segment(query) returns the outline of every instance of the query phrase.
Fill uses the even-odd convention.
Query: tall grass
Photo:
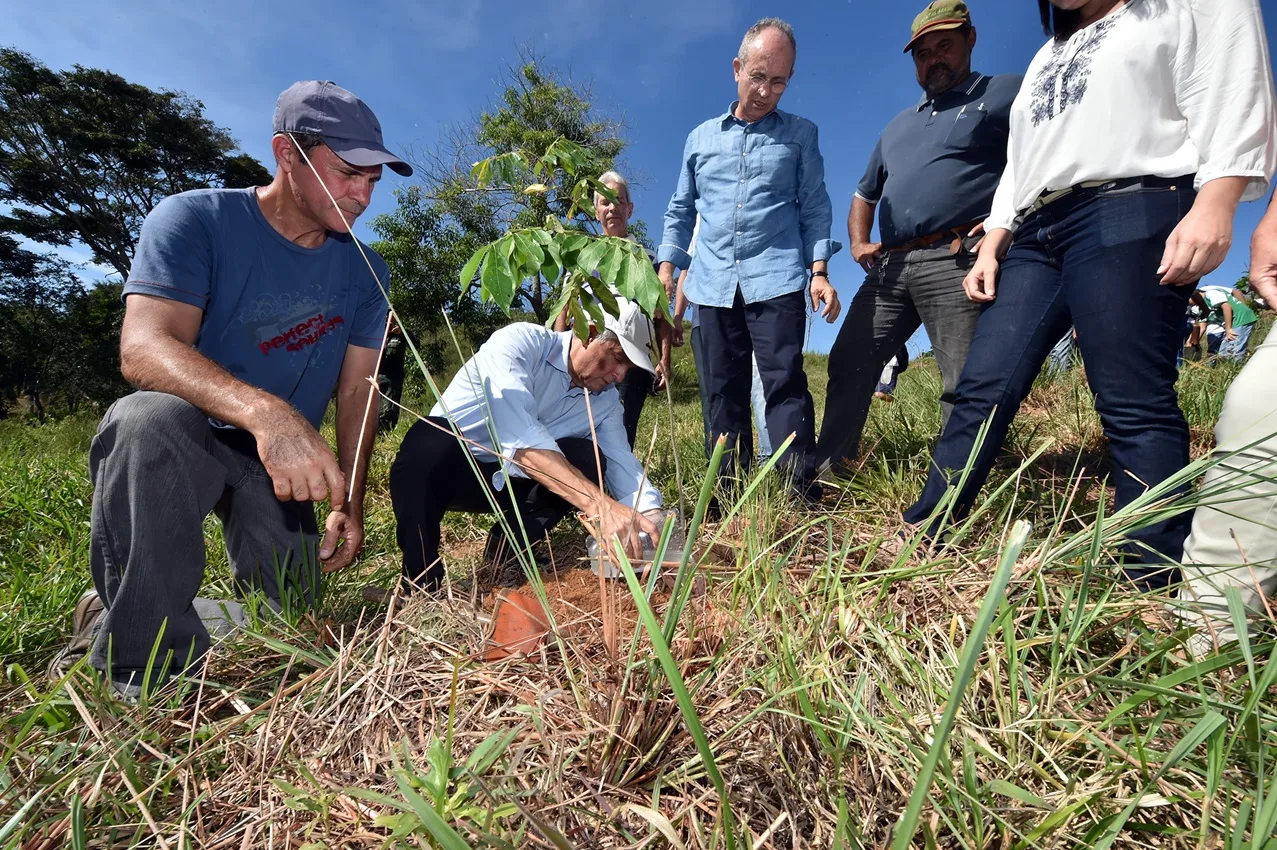
[[[87,581],[88,486],[85,454],[93,423],[79,418],[37,429],[0,423],[0,628],[7,682],[0,704],[0,846],[611,847],[1181,847],[1270,848],[1277,820],[1277,643],[1263,637],[1202,661],[1189,661],[1163,600],[1137,596],[1103,563],[1124,532],[1168,509],[1155,499],[1113,516],[1097,421],[1080,371],[1036,386],[959,550],[891,557],[881,547],[921,483],[927,450],[939,425],[939,377],[926,357],[903,375],[895,404],[873,407],[859,475],[818,512],[799,512],[767,476],[758,477],[665,589],[632,574],[615,592],[635,612],[614,653],[602,643],[603,616],[589,609],[556,623],[557,638],[531,658],[482,663],[485,603],[473,577],[489,518],[450,517],[445,546],[453,555],[447,593],[387,610],[362,608],[359,588],[397,572],[385,476],[403,429],[378,442],[370,472],[367,550],[357,571],[335,576],[319,616],[265,621],[212,653],[208,680],[134,708],[110,700],[85,670],[53,683],[36,674],[67,628],[70,606]],[[673,435],[663,404],[648,404],[638,443],[658,434],[649,472],[668,491],[679,467],[699,524],[708,477],[694,386],[675,386]],[[1197,450],[1204,451],[1231,370],[1192,364],[1180,383]],[[210,593],[228,590],[210,525]],[[566,522],[553,541],[568,548],[579,532]],[[681,351],[675,374],[687,377],[689,358]],[[823,360],[811,357],[809,374],[823,376]]]

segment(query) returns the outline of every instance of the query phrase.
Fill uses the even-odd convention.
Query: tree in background
[[[143,218],[167,195],[198,188],[265,185],[271,174],[250,156],[235,152],[236,141],[204,116],[202,103],[179,92],[153,90],[106,71],[76,66],[70,71],[54,71],[21,51],[0,48],[0,200],[13,208],[0,219],[0,232],[15,233],[40,244],[63,246],[81,243],[91,249],[95,263],[111,267],[122,281],[126,280]]]
[[[52,406],[73,410],[86,400],[108,403],[127,389],[115,365],[118,346],[120,284],[105,284],[87,291],[67,262],[21,248],[13,238],[0,235],[0,419],[6,416],[20,398],[26,398],[31,413],[42,422]]]
[[[119,325],[122,318],[121,283],[126,280],[143,219],[163,197],[194,188],[264,186],[272,175],[251,156],[236,151],[236,141],[204,116],[202,103],[182,93],[149,89],[106,71],[76,66],[68,71],[54,71],[20,50],[0,49],[0,344],[0,416],[25,395],[35,416],[43,419],[51,402],[72,409],[86,400],[106,405],[127,390],[118,370]],[[65,260],[27,250],[7,233],[47,246],[85,245],[92,253],[93,262],[113,270],[119,281],[86,287]]]
[[[597,176],[611,168],[624,146],[619,123],[596,115],[588,90],[542,68],[533,57],[526,57],[521,67],[510,71],[499,100],[470,126],[454,128],[436,148],[412,159],[422,177],[420,185],[399,192],[396,212],[375,218],[371,226],[382,239],[374,245],[392,267],[392,303],[432,369],[453,346],[442,316],[445,311],[464,341],[475,346],[505,318],[477,299],[473,290],[457,291],[456,274],[479,249],[511,231],[543,227],[550,218],[582,234],[595,232],[592,207],[578,205],[573,199],[587,175]],[[518,282],[512,306],[530,311],[538,321],[547,321],[559,292],[554,280],[538,272]],[[573,173],[554,167],[533,176],[531,167],[564,140],[578,147],[579,170]],[[516,152],[520,157],[506,161],[506,171],[478,176],[473,164]],[[504,310],[511,306],[509,299],[498,299]],[[635,238],[646,238],[640,224]]]

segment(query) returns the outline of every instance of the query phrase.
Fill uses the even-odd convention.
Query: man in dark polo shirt
[[[883,131],[854,197],[848,221],[853,258],[868,272],[829,355],[827,402],[817,452],[822,465],[845,475],[856,458],[875,383],[886,363],[923,324],[926,329],[943,378],[942,413],[947,418],[981,307],[967,299],[961,284],[973,260],[981,226],[1006,163],[1009,111],[1023,78],[1012,75],[988,76],[971,70],[971,54],[977,39],[967,5],[959,0],[935,0],[915,18],[908,45],[924,95],[919,103],[904,110]],[[880,242],[870,242],[875,209],[879,208]]]

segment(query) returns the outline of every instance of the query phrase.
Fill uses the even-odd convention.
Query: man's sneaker
[[[59,679],[63,677],[88,654],[96,635],[99,621],[104,611],[104,606],[96,590],[91,589],[83,593],[77,603],[73,613],[73,633],[68,643],[50,662],[46,671],[51,679]]]

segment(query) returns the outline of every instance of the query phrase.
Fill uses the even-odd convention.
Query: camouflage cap
[[[917,39],[928,32],[939,30],[952,29],[971,24],[971,18],[968,6],[961,0],[935,0],[914,18],[911,33],[911,39],[904,49],[906,53],[910,52]]]

